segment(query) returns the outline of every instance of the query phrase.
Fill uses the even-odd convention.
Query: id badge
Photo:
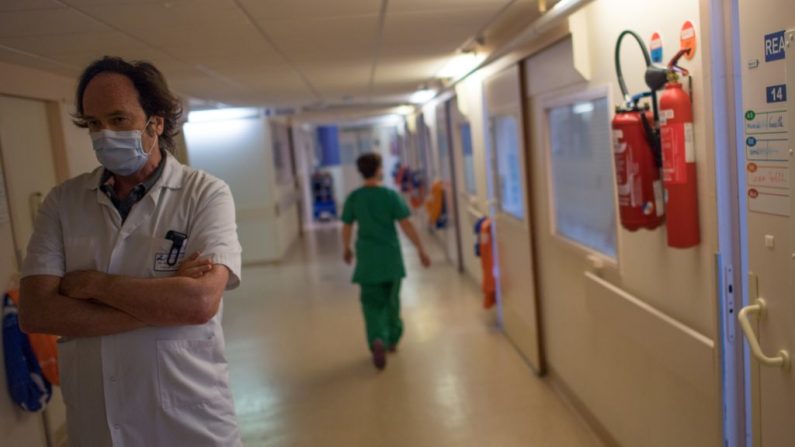
[[[177,271],[185,256],[185,249],[183,248],[178,254],[176,263],[173,265],[169,265],[169,252],[157,253],[155,254],[154,267],[155,272],[175,272]],[[171,259],[173,262],[173,255]]]
[[[172,244],[168,252],[159,252],[155,254],[154,265],[154,271],[159,272],[173,272],[177,271],[185,256],[187,245],[187,235],[173,231],[169,231],[165,238],[171,240]]]

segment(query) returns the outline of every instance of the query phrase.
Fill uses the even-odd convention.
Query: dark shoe
[[[387,363],[386,355],[386,351],[383,343],[379,338],[373,342],[372,347],[372,357],[373,363],[377,369],[382,370],[386,367],[386,361]]]

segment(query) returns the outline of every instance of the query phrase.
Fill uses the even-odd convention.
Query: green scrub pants
[[[368,345],[372,348],[374,341],[380,339],[387,348],[396,347],[403,333],[403,323],[400,317],[400,298],[401,278],[393,281],[377,284],[361,284],[361,299],[366,328]]]

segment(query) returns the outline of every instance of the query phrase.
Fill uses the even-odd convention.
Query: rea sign
[[[764,40],[765,61],[768,62],[784,59],[785,57],[785,31],[781,31],[774,33],[765,35]]]

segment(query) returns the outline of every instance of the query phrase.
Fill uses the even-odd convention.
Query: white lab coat
[[[149,327],[110,336],[66,339],[58,343],[62,392],[67,408],[67,427],[71,445],[84,447],[225,446],[241,445],[228,379],[220,311],[207,324],[166,328]],[[173,229],[188,236],[182,255],[200,251],[231,271],[228,289],[236,287],[240,279],[241,248],[237,238],[233,197],[225,183],[205,173],[182,165],[168,154],[162,176],[144,198],[135,205],[124,223],[108,198],[99,188],[102,169],[77,177],[53,189],[40,210],[23,269],[23,276],[42,275],[62,276],[67,271],[94,270],[115,274],[148,278],[174,275],[161,261],[173,243],[164,236]]]

